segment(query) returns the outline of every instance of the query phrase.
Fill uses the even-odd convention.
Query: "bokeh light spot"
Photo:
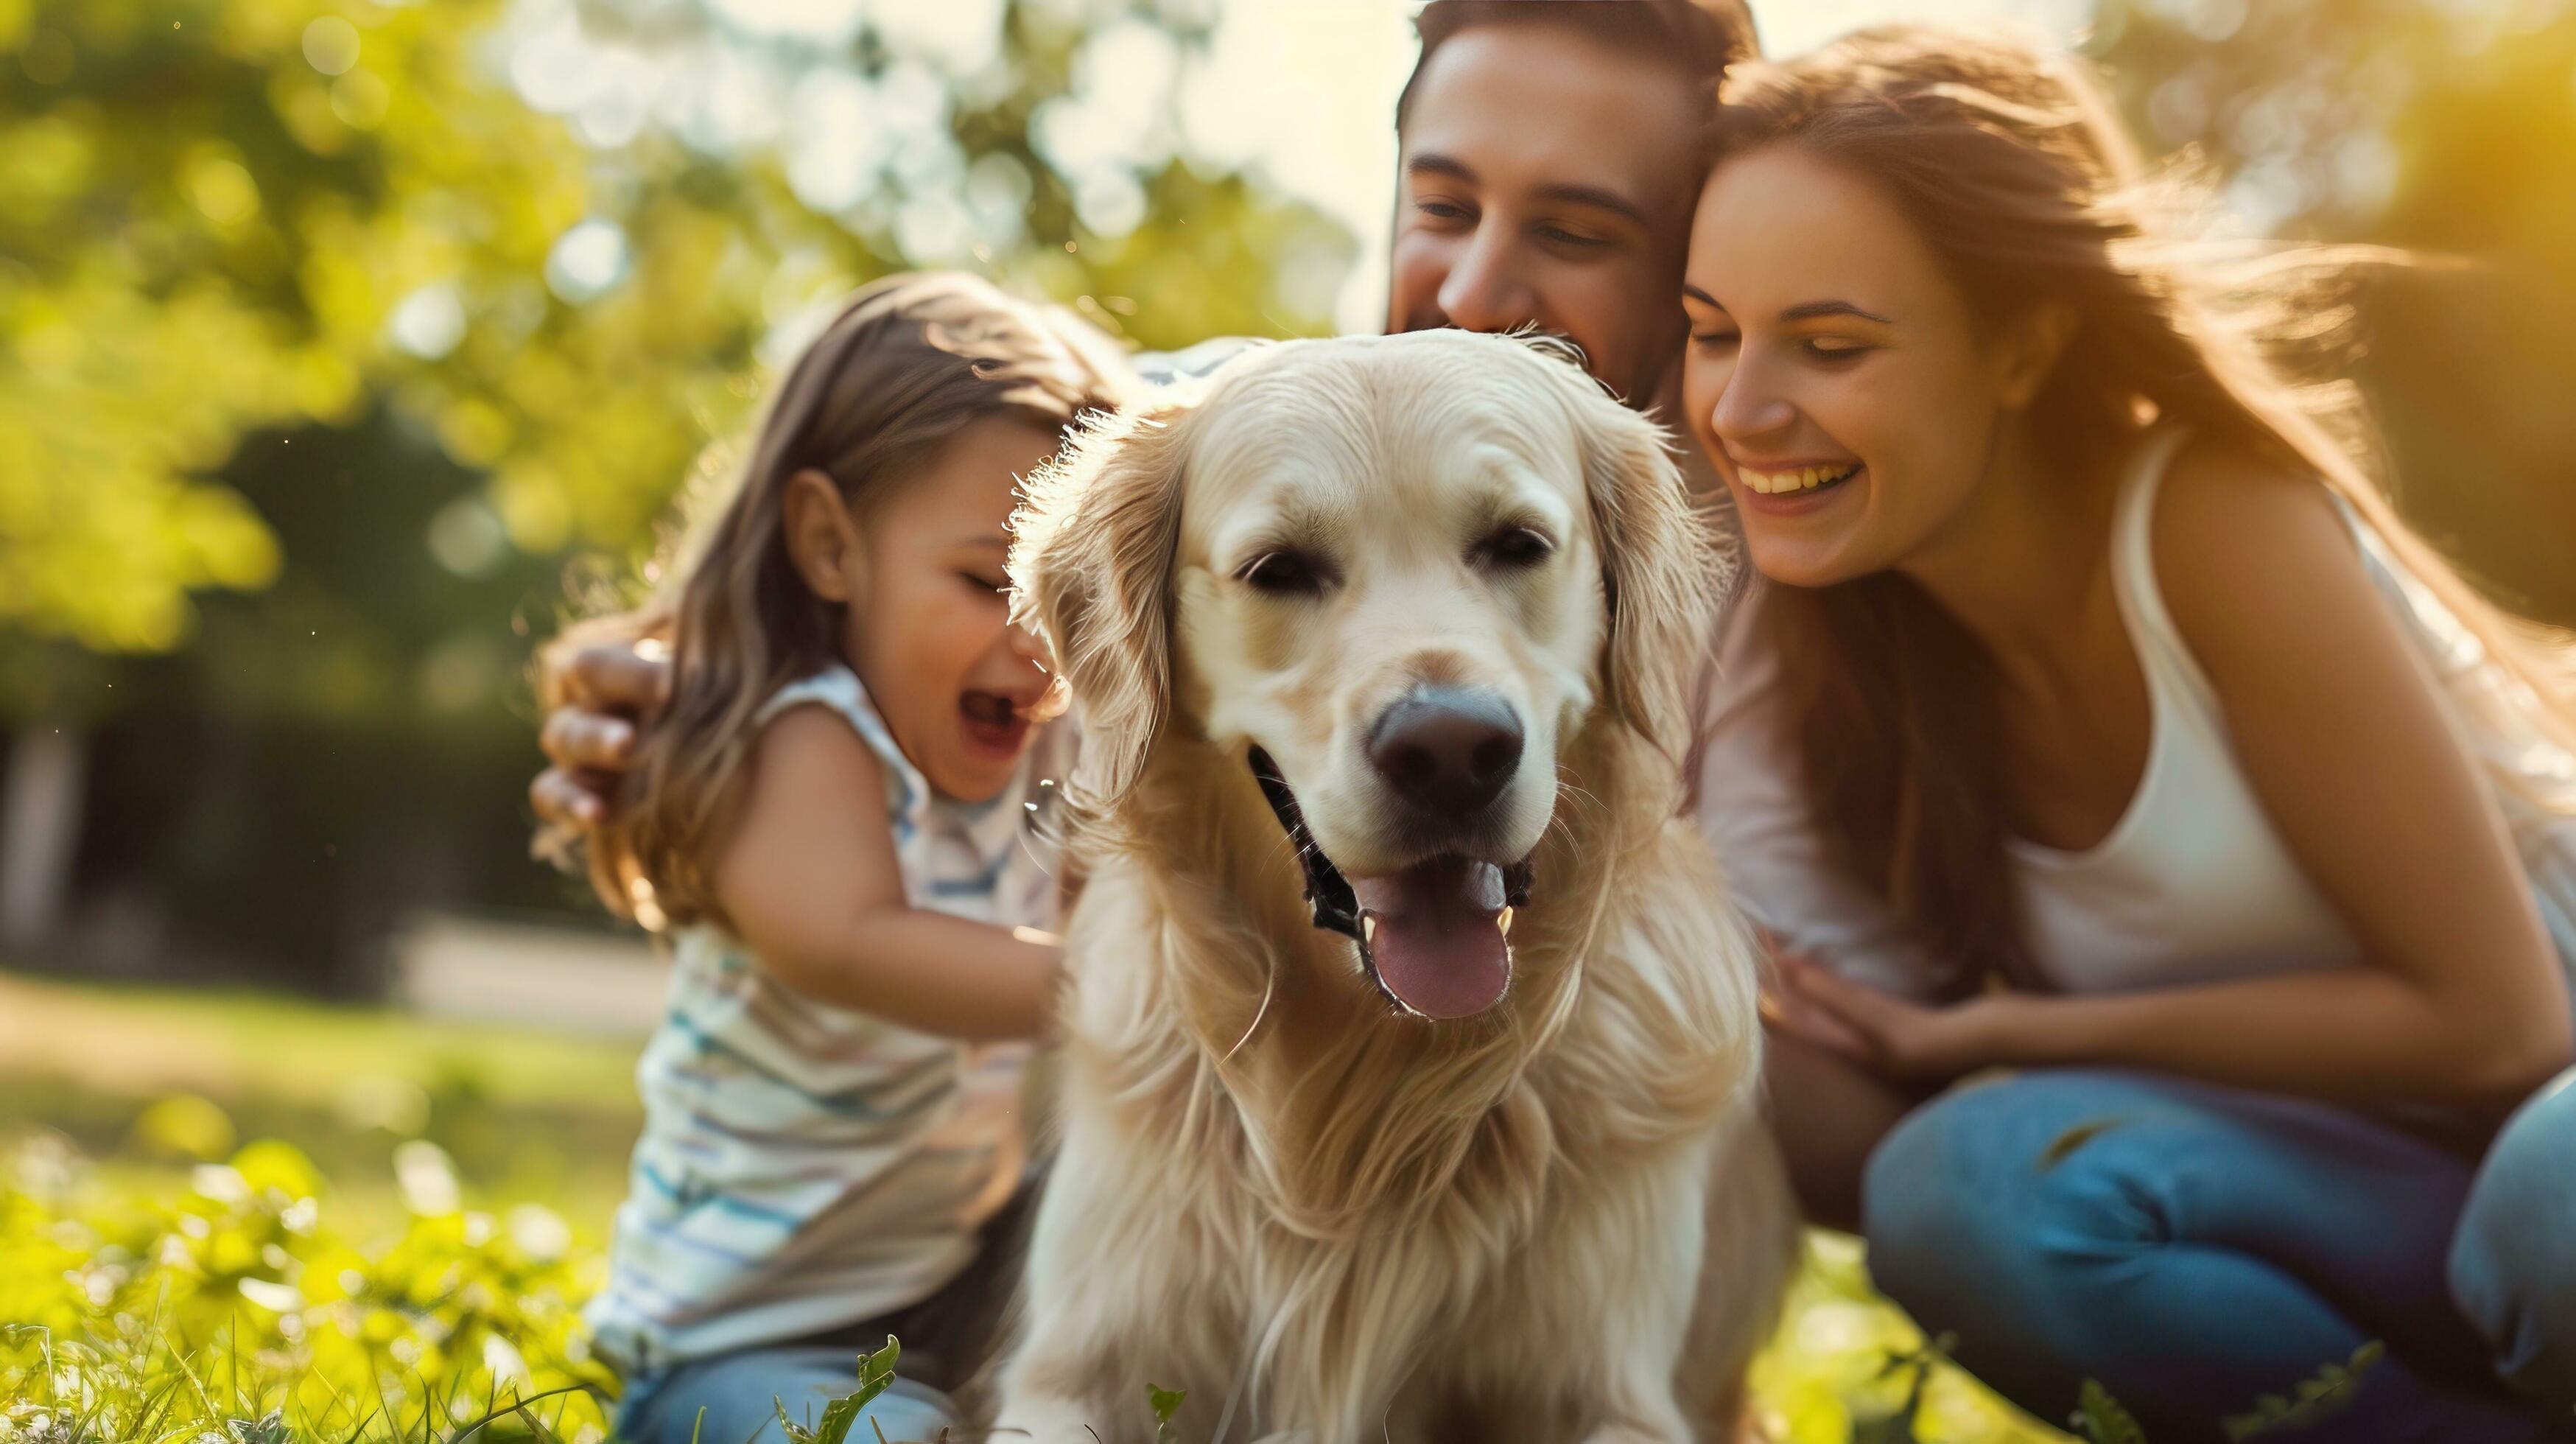
[[[338,76],[348,73],[357,61],[361,44],[359,32],[348,20],[337,16],[321,16],[306,25],[301,38],[302,53],[309,64],[323,75]]]

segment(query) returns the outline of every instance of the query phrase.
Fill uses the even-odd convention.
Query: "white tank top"
[[[2027,936],[2037,964],[2068,992],[2108,992],[2360,964],[2362,948],[2340,912],[2322,895],[2281,840],[2238,764],[2216,695],[2168,613],[2153,571],[2152,523],[2159,486],[2184,433],[2170,427],[2148,436],[2121,487],[2110,545],[2117,604],[2144,676],[2153,720],[2149,756],[2128,808],[2100,843],[2076,852],[2015,840]],[[2514,706],[2512,678],[2486,663],[2483,647],[2439,599],[2399,567],[2375,531],[2347,509],[2363,561],[2443,685],[2451,713],[2499,786],[2496,791],[2561,959],[2576,959],[2576,759],[2549,743]]]

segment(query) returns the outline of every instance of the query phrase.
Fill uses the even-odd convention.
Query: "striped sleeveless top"
[[[774,979],[736,938],[705,924],[674,936],[668,1010],[637,1065],[646,1118],[614,1229],[610,1279],[588,1312],[600,1354],[628,1374],[844,1326],[918,1301],[941,1287],[974,1257],[978,1230],[1020,1184],[1028,1145],[1022,1091],[1029,1044],[975,1045],[922,1033],[800,995]],[[1001,926],[1052,924],[1052,802],[1072,729],[1058,723],[1040,732],[1012,785],[990,802],[966,805],[936,796],[899,748],[853,672],[839,664],[780,690],[758,714],[762,725],[794,706],[824,706],[850,724],[881,764],[904,891],[911,905]]]

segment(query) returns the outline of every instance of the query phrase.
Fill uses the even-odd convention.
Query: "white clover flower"
[[[80,1428],[80,1421],[67,1412],[30,1405],[19,1405],[0,1416],[0,1444],[93,1444]]]

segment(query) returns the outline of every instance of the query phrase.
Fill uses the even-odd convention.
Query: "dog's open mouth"
[[[1512,971],[1511,928],[1515,909],[1526,906],[1535,871],[1527,858],[1507,865],[1451,854],[1436,855],[1389,875],[1348,879],[1314,842],[1293,794],[1270,756],[1254,747],[1249,762],[1265,796],[1298,852],[1315,926],[1345,934],[1357,941],[1364,968],[1380,990],[1399,1008],[1430,1019],[1461,1019],[1489,1010],[1508,993]]]

